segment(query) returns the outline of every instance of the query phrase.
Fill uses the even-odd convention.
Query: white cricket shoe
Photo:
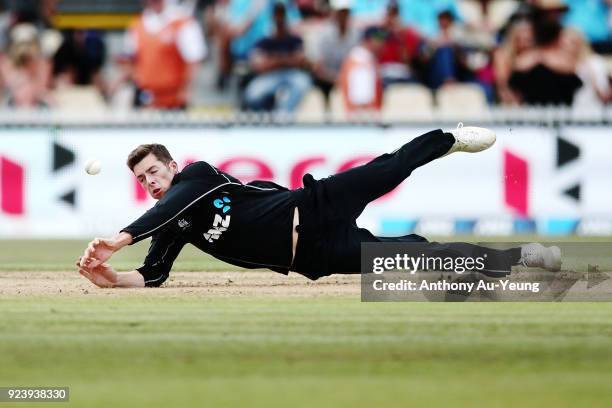
[[[521,246],[521,258],[519,262],[525,266],[530,267],[537,267],[545,269],[552,272],[560,271],[562,262],[561,257],[561,252],[560,248],[556,246],[546,247],[539,243],[529,243]]]
[[[496,136],[494,132],[489,129],[478,127],[464,127],[462,122],[460,122],[455,130],[446,131],[455,137],[455,142],[446,155],[456,152],[466,152],[473,153],[485,150],[492,146],[496,140]]]

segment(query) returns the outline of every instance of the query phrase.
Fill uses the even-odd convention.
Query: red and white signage
[[[304,173],[311,173],[318,179],[364,163],[381,154],[389,152],[430,129],[411,127],[394,127],[387,129],[372,127],[244,127],[212,128],[173,129],[95,128],[68,128],[58,132],[39,130],[5,130],[0,138],[0,237],[85,237],[115,233],[155,203],[138,185],[125,163],[128,153],[139,144],[155,142],[165,144],[181,166],[197,160],[204,160],[246,182],[255,179],[268,180],[297,189]],[[456,219],[485,219],[497,222],[519,217],[589,217],[612,218],[612,192],[608,186],[612,169],[612,140],[606,127],[567,127],[558,131],[549,127],[497,127],[498,143],[490,150],[477,154],[460,153],[445,157],[416,170],[400,187],[370,205],[359,220],[376,233],[384,219],[426,219],[435,222]],[[101,159],[103,171],[97,176],[86,175],[83,166],[88,158]],[[75,158],[57,169],[54,146],[59,146]]]

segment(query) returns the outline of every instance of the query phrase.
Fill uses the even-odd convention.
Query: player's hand
[[[76,264],[79,269],[79,273],[90,281],[97,286],[103,288],[107,288],[114,287],[117,282],[117,273],[110,265],[103,263],[94,267],[84,267],[80,266],[82,258],[79,259]]]
[[[97,238],[90,242],[83,255],[80,259],[80,267],[94,268],[108,260],[116,250],[114,241],[110,239]]]

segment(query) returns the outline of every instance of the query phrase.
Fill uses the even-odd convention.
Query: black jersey
[[[270,182],[256,181],[246,184],[204,162],[196,162],[185,167],[182,172],[176,174],[169,189],[161,200],[141,217],[122,230],[132,235],[132,244],[152,236],[152,241],[143,266],[136,269],[143,275],[146,286],[159,286],[166,280],[174,261],[186,243],[190,243],[205,252],[228,263],[247,268],[266,268],[285,273],[289,271],[292,258],[292,240],[293,212],[296,204],[292,191]]]

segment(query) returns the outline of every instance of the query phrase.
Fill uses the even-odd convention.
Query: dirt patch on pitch
[[[173,272],[168,281],[160,288],[126,289],[102,289],[95,286],[75,272],[0,272],[0,297],[43,296],[81,297],[86,296],[118,296],[122,297],[144,295],[154,297],[215,296],[219,297],[232,296],[315,297],[328,296],[335,297],[339,296],[360,297],[360,275],[333,275],[312,282],[300,275],[292,273],[287,276],[272,272],[255,271],[257,272]]]

